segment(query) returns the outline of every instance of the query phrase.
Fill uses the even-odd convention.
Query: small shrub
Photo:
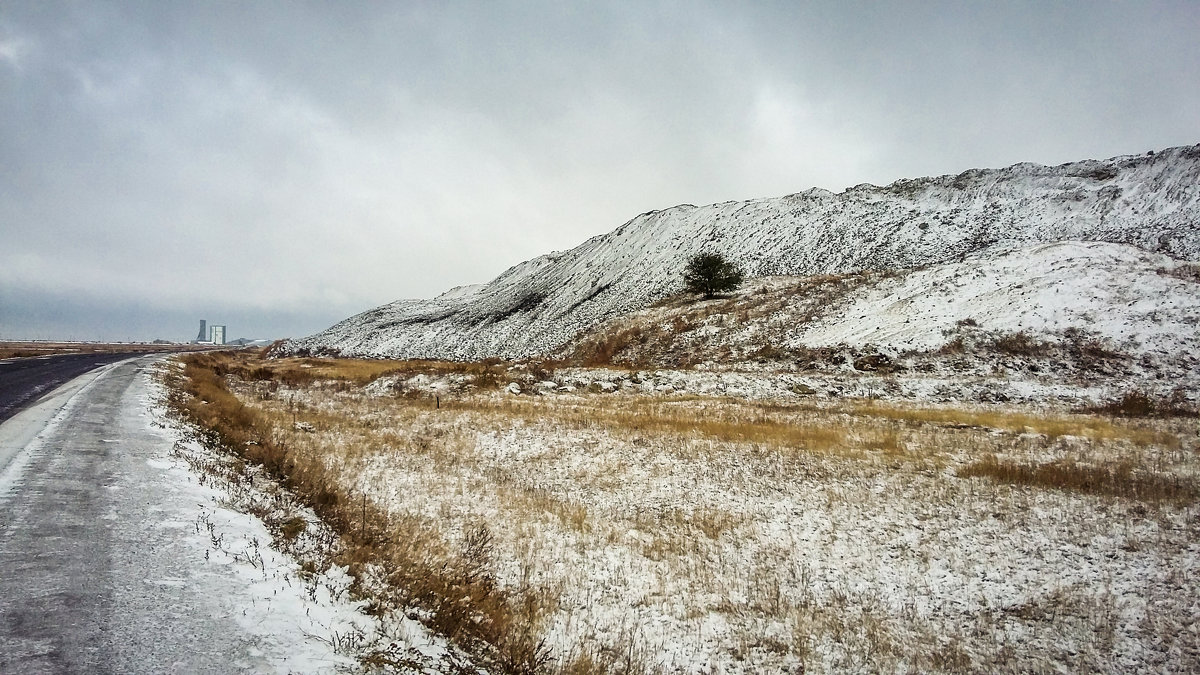
[[[618,355],[635,345],[644,344],[649,338],[641,326],[632,326],[604,334],[593,340],[581,345],[576,351],[571,360],[588,367],[598,367],[614,365]]]
[[[1086,408],[1083,412],[1088,412],[1123,417],[1200,417],[1200,409],[1189,402],[1182,390],[1177,390],[1169,397],[1154,397],[1140,390],[1130,390],[1119,399],[1099,405]]]
[[[307,522],[303,517],[296,516],[283,523],[280,530],[280,534],[283,540],[289,542],[293,541],[303,533],[307,527]]]
[[[497,389],[503,385],[507,380],[507,374],[503,366],[493,365],[491,366],[485,366],[476,374],[472,380],[472,384],[480,389]]]
[[[1143,417],[1151,415],[1155,412],[1156,407],[1150,397],[1142,391],[1135,390],[1127,393],[1118,401],[1111,402],[1101,407],[1101,411],[1110,414],[1128,417]]]
[[[857,371],[891,373],[904,370],[903,366],[894,362],[887,354],[874,353],[864,355],[853,360],[853,366]]]
[[[466,576],[470,579],[477,579],[490,577],[489,569],[492,564],[492,558],[494,546],[494,536],[485,524],[480,523],[466,533],[464,541],[463,559]]]
[[[763,361],[780,361],[788,359],[792,356],[792,352],[772,344],[766,344],[753,351],[749,356],[753,359]]]
[[[1105,362],[1125,359],[1124,355],[1107,347],[1103,341],[1097,334],[1074,327],[1063,331],[1063,344],[1066,350],[1082,367],[1092,369],[1097,368]]]
[[[1025,331],[1020,331],[995,338],[990,344],[991,348],[998,352],[1014,356],[1036,357],[1046,355],[1053,347],[1048,343],[1037,340]]]
[[[1200,264],[1194,263],[1182,263],[1171,269],[1163,268],[1158,269],[1157,273],[1163,276],[1168,276],[1188,281],[1200,283]]]
[[[935,353],[942,356],[962,354],[966,352],[967,346],[965,341],[962,336],[956,336],[955,338],[947,342],[937,349]]]
[[[685,286],[692,293],[702,294],[706,299],[711,299],[717,294],[734,290],[743,282],[743,274],[739,267],[719,253],[698,253],[689,259],[683,273]]]
[[[672,322],[672,331],[676,334],[681,334],[695,329],[698,326],[683,316],[676,316]]]

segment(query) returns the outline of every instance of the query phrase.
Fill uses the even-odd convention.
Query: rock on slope
[[[748,277],[850,272],[859,270],[904,269],[954,262],[1001,245],[1075,240],[1121,243],[1187,260],[1200,259],[1200,144],[1100,161],[1090,160],[1049,167],[1025,163],[998,170],[969,170],[958,175],[902,180],[885,187],[860,185],[838,194],[816,189],[783,197],[697,207],[688,205],[642,214],[609,234],[594,237],[571,251],[550,254],[516,265],[485,286],[460,288],[430,300],[402,300],[356,315],[314,336],[284,343],[279,354],[337,354],[349,356],[470,360],[494,356],[513,358],[545,354],[601,321],[641,308],[681,289],[680,271],[687,257],[702,250],[721,252],[743,265]]]

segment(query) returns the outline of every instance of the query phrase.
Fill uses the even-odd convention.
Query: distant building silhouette
[[[201,318],[200,322],[200,326],[198,335],[195,341],[198,342],[205,342],[209,340],[209,337],[206,325],[206,320]]]

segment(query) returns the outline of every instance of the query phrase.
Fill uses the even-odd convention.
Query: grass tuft
[[[1118,399],[1096,406],[1086,408],[1086,412],[1130,418],[1147,417],[1200,417],[1200,407],[1187,401],[1182,391],[1176,391],[1171,397],[1154,397],[1140,390],[1131,390]]]
[[[1129,462],[1119,462],[1097,465],[1083,464],[1070,459],[1062,459],[1041,463],[1007,461],[989,456],[958,469],[957,475],[964,478],[985,477],[1004,483],[1059,489],[1093,495],[1117,497],[1153,503],[1162,501],[1195,502],[1200,493],[1200,487],[1194,479],[1139,469]]]

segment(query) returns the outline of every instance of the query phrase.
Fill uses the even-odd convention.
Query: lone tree
[[[710,299],[717,294],[734,290],[743,282],[743,275],[737,265],[726,259],[723,255],[715,253],[697,253],[690,258],[683,273],[684,281],[688,291],[703,294],[705,299]]]

